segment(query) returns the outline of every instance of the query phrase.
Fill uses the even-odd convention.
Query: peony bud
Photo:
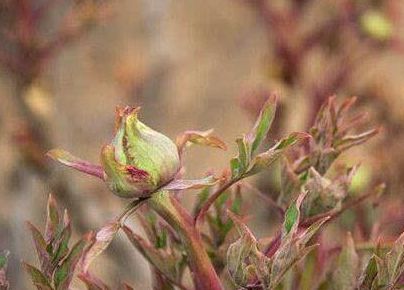
[[[105,179],[110,189],[119,196],[124,197],[144,197],[155,191],[159,188],[173,180],[180,167],[180,159],[176,145],[166,136],[153,130],[138,120],[137,116],[138,108],[126,107],[117,109],[117,120],[115,136],[111,144],[103,147],[101,154],[101,158],[102,166],[105,172]]]
[[[181,167],[180,156],[187,143],[195,143],[218,148],[225,149],[225,145],[220,139],[211,135],[212,130],[203,132],[199,131],[187,131],[176,139],[181,140],[177,145],[166,136],[153,130],[138,120],[137,115],[139,108],[125,107],[118,107],[116,111],[116,126],[115,135],[111,143],[103,147],[101,153],[101,166],[82,160],[63,150],[55,149],[48,152],[49,156],[65,165],[90,175],[103,179],[114,194],[126,198],[144,198],[159,190],[175,190],[196,189],[214,184],[216,180],[212,175],[201,179],[189,180],[176,179],[176,177]]]

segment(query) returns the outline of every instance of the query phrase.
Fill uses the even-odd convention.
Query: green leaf
[[[34,267],[26,263],[23,263],[23,266],[28,274],[29,274],[32,282],[37,289],[42,290],[52,290],[52,287],[51,287],[49,282],[45,275],[42,274],[41,271]]]
[[[373,255],[369,260],[359,281],[359,285],[358,289],[361,290],[372,290],[372,286],[375,281],[378,272],[377,265],[377,256]]]
[[[287,235],[292,232],[296,231],[298,226],[300,215],[300,207],[306,195],[306,192],[304,192],[300,194],[295,203],[292,203],[286,211],[285,213],[285,217],[283,225],[284,230],[284,234],[282,235]]]
[[[304,139],[309,137],[309,135],[305,133],[301,132],[295,132],[282,139],[270,149],[256,156],[252,161],[249,167],[246,172],[245,176],[250,176],[270,167],[274,162],[280,158],[285,151],[298,142]]]
[[[286,233],[289,233],[297,221],[298,223],[299,211],[294,203],[287,209],[285,216],[284,226]]]
[[[253,128],[246,136],[246,143],[249,146],[250,150],[249,154],[252,155],[258,148],[264,140],[272,124],[273,120],[275,116],[277,100],[277,95],[271,95],[265,103],[262,108],[259,115]]]
[[[62,232],[58,235],[57,239],[54,241],[53,246],[54,250],[52,259],[52,263],[54,267],[68,254],[69,250],[69,249],[68,245],[71,237],[72,231],[70,221],[67,221],[67,225],[63,228]]]
[[[82,255],[84,249],[88,242],[91,237],[86,237],[83,239],[78,241],[72,248],[69,254],[59,267],[55,271],[53,279],[56,290],[65,290],[69,289],[69,286],[73,277],[76,267]]]

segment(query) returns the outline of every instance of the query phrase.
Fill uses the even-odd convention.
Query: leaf
[[[377,266],[377,256],[373,255],[369,260],[364,271],[359,280],[359,285],[358,289],[361,290],[372,290],[372,286],[377,276],[378,271]]]
[[[54,149],[47,152],[47,156],[67,166],[75,169],[79,171],[99,178],[104,180],[104,171],[102,167],[98,165],[93,164],[89,162],[78,158],[74,156],[70,153],[64,150],[60,149]]]
[[[378,134],[380,130],[378,129],[374,129],[355,135],[349,135],[344,137],[339,141],[337,142],[335,146],[340,152],[345,151],[352,147],[359,145],[367,141],[374,136]]]
[[[216,184],[217,180],[214,176],[208,176],[202,179],[188,180],[177,179],[162,187],[163,190],[176,190],[195,189],[199,189]]]
[[[82,255],[83,251],[88,243],[91,239],[91,235],[90,235],[78,241],[72,248],[69,254],[59,267],[55,271],[53,279],[56,290],[65,290],[69,289],[69,286],[73,277],[76,267]]]
[[[48,243],[54,239],[57,233],[60,221],[58,208],[57,207],[57,203],[55,199],[53,198],[52,194],[49,194],[48,202],[47,207],[47,215],[45,231],[45,241]]]
[[[187,144],[191,143],[194,144],[202,145],[217,148],[224,150],[228,150],[226,145],[222,140],[215,136],[212,136],[213,129],[209,129],[211,130],[203,131],[196,131],[192,130],[186,131],[181,135],[177,137],[176,142],[177,147],[180,154],[181,155]]]
[[[253,128],[245,137],[246,143],[249,148],[249,154],[252,155],[256,151],[263,141],[267,135],[272,123],[275,116],[277,100],[277,95],[273,94],[268,99],[263,106]]]
[[[344,290],[351,290],[355,289],[358,274],[359,266],[359,258],[356,252],[354,242],[350,233],[348,233],[346,245],[343,249],[338,258],[336,269],[333,274],[333,289]]]
[[[404,272],[404,233],[402,233],[398,239],[395,242],[391,250],[391,251],[386,254],[387,266],[387,268],[389,276],[389,282],[393,285],[395,285],[403,272]]]
[[[29,222],[27,222],[27,224],[31,233],[34,243],[38,258],[39,259],[42,271],[48,275],[50,275],[50,271],[52,267],[51,264],[50,258],[51,260],[51,258],[47,250],[47,245],[42,235],[38,229],[33,225]]]
[[[52,288],[48,280],[41,272],[41,271],[34,267],[26,263],[23,263],[23,266],[28,274],[29,274],[32,282],[37,289],[42,290],[52,290]]]
[[[80,262],[82,271],[87,272],[90,265],[94,259],[98,256],[107,248],[114,238],[120,228],[120,224],[115,221],[109,223],[100,229],[95,235],[89,246],[85,250],[83,254]]]
[[[287,271],[314,249],[318,246],[316,245],[305,246],[311,238],[320,228],[328,218],[328,216],[318,221],[302,232],[298,234],[298,228],[300,216],[300,207],[307,193],[304,192],[300,194],[295,203],[291,204],[285,214],[285,219],[284,221],[282,235],[279,247],[273,256],[273,261],[271,269],[270,288],[268,289],[274,289],[282,280]]]
[[[180,276],[178,270],[179,270],[178,263],[179,261],[175,255],[169,254],[162,249],[158,249],[138,235],[133,232],[129,227],[123,225],[123,229],[126,235],[134,247],[136,247],[143,256],[146,259],[162,274],[170,280],[174,282],[180,282]]]
[[[300,207],[306,195],[306,192],[304,192],[300,194],[295,203],[292,203],[286,211],[285,214],[285,218],[283,226],[284,231],[283,234],[284,236],[290,234],[288,233],[292,233],[296,232],[298,226],[300,215]]]
[[[309,135],[305,133],[301,132],[295,132],[282,139],[270,149],[258,155],[252,160],[251,164],[247,170],[245,176],[250,176],[270,167],[273,163],[281,157],[285,150],[289,149],[291,145],[292,146],[296,144],[296,143],[309,137]]]
[[[228,210],[228,215],[233,222],[240,236],[238,240],[230,245],[227,251],[227,269],[229,273],[232,280],[237,286],[244,287],[251,282],[256,274],[256,266],[252,264],[247,263],[247,259],[257,254],[258,250],[258,243],[256,239],[252,233],[248,228],[242,221],[241,219]]]
[[[7,279],[6,274],[7,269],[9,252],[7,251],[3,251],[1,252],[0,253],[0,290],[8,290],[9,288],[9,283]]]
[[[62,259],[68,254],[69,250],[69,249],[68,245],[71,237],[72,231],[70,221],[67,215],[67,213],[65,213],[65,222],[66,224],[62,231],[54,242],[53,245],[53,252],[52,263],[54,267],[53,266],[54,269]]]

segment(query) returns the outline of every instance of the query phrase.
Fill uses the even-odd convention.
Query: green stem
[[[169,224],[177,231],[181,239],[187,253],[189,263],[196,289],[201,290],[217,290],[222,289],[221,283],[215,271],[208,255],[205,249],[200,235],[194,226],[193,219],[191,216],[175,198],[169,195],[168,191],[160,191],[155,193],[147,201],[150,207],[158,213]]]

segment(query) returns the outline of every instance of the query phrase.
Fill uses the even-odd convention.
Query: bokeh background
[[[147,124],[173,138],[186,129],[204,130],[211,128],[230,146],[226,152],[194,147],[187,154],[185,162],[188,177],[197,177],[209,171],[220,172],[236,152],[233,140],[248,130],[262,103],[271,91],[277,91],[281,97],[277,119],[270,137],[274,139],[288,131],[308,129],[320,105],[330,95],[337,94],[339,99],[354,95],[358,97],[357,110],[369,112],[367,128],[382,126],[382,132],[368,144],[343,156],[349,164],[362,163],[356,183],[361,188],[382,180],[388,184],[384,205],[398,222],[389,225],[391,234],[404,230],[404,215],[401,210],[404,180],[404,2],[399,0],[275,0],[196,0],[190,1],[158,0],[120,0],[116,1],[78,0],[2,0],[0,6],[0,248],[12,252],[9,273],[12,289],[31,289],[20,267],[20,260],[34,261],[33,247],[24,222],[28,220],[39,226],[43,226],[47,195],[52,191],[62,205],[71,212],[76,236],[99,227],[116,215],[124,203],[111,194],[98,180],[86,177],[56,165],[44,157],[45,152],[54,147],[61,147],[81,157],[97,162],[101,145],[110,141],[114,123],[115,105],[142,106],[141,117]],[[124,280],[142,289],[150,289],[148,266],[142,257],[134,251],[124,237],[119,237],[95,267],[113,283]],[[253,229],[260,238],[270,231],[266,222],[272,216],[253,195],[251,201],[254,207]],[[263,189],[276,190],[277,170],[254,180]],[[192,192],[183,199],[189,205],[193,199]]]

